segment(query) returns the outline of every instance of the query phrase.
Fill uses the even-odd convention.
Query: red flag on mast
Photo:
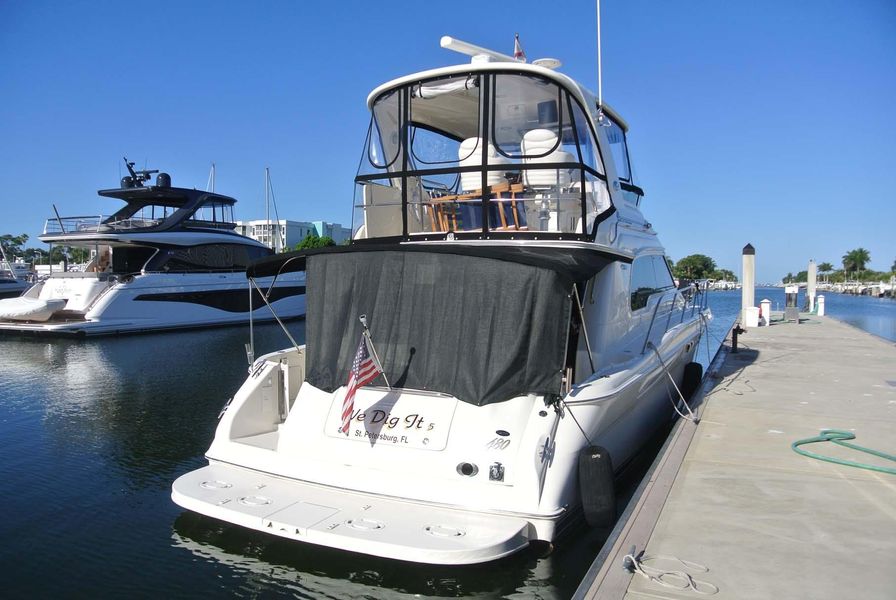
[[[513,56],[518,60],[525,61],[526,57],[519,40],[519,34],[515,34],[514,48],[514,52]]]

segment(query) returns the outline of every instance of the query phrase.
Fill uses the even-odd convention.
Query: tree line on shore
[[[705,279],[724,280],[733,282],[737,282],[738,278],[732,270],[718,268],[714,260],[706,255],[700,254],[695,254],[684,257],[675,263],[671,258],[665,257],[674,277],[680,280],[694,280]]]
[[[25,262],[35,264],[41,264],[58,263],[66,260],[76,263],[83,263],[89,261],[90,251],[86,248],[65,248],[61,246],[53,246],[49,251],[41,248],[25,247],[30,237],[26,234],[16,235],[4,234],[0,236],[0,241],[7,256],[10,261],[17,257]]]
[[[817,265],[817,270],[823,281],[833,283],[842,283],[848,281],[876,281],[887,280],[896,274],[896,258],[888,271],[877,271],[866,269],[866,264],[871,260],[869,250],[860,247],[847,252],[841,257],[842,269],[836,269],[831,262],[822,262]],[[804,270],[794,274],[790,272],[781,280],[785,283],[791,283],[808,282],[808,271]]]

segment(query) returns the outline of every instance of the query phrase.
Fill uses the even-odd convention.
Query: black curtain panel
[[[360,315],[366,314],[372,337],[390,383],[397,387],[441,392],[476,405],[494,404],[523,394],[558,394],[566,351],[572,305],[572,279],[568,273],[533,263],[440,252],[394,250],[310,254],[305,258],[307,296],[306,349],[306,381],[330,393],[347,382],[350,367],[361,338]]]

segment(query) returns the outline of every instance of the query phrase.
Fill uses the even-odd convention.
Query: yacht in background
[[[17,297],[30,287],[29,276],[25,263],[12,263],[8,259],[4,249],[0,246],[0,278],[0,299]]]
[[[169,175],[155,171],[137,171],[126,161],[130,175],[122,179],[121,188],[98,191],[99,195],[126,202],[112,217],[56,217],[47,220],[41,241],[85,250],[91,259],[81,272],[52,272],[20,297],[0,300],[0,332],[88,335],[128,333],[235,324],[274,319],[273,308],[280,319],[304,316],[304,273],[270,277],[247,286],[245,270],[249,262],[273,255],[272,250],[257,241],[236,233],[232,211],[235,199],[211,192],[173,187]],[[155,185],[146,185],[153,173],[158,173]]]
[[[582,86],[556,70],[558,60],[526,62],[446,37],[441,44],[474,57],[471,63],[412,74],[377,87],[368,98],[371,119],[355,184],[354,235],[351,245],[291,253],[255,262],[246,273],[251,279],[304,270],[308,281],[306,342],[254,360],[248,378],[223,411],[207,456],[209,464],[175,480],[171,498],[182,507],[225,521],[294,540],[400,560],[439,564],[482,563],[511,554],[536,541],[551,542],[583,515],[589,523],[606,525],[615,518],[614,475],[673,417],[688,410],[684,398],[700,384],[701,368],[692,360],[709,313],[697,288],[676,289],[658,237],[641,210],[643,192],[633,179],[626,142],[627,123]]]

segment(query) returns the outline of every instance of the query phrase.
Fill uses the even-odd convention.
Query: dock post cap
[[[755,250],[753,246],[749,243],[743,248],[742,254],[745,255],[755,255]]]

